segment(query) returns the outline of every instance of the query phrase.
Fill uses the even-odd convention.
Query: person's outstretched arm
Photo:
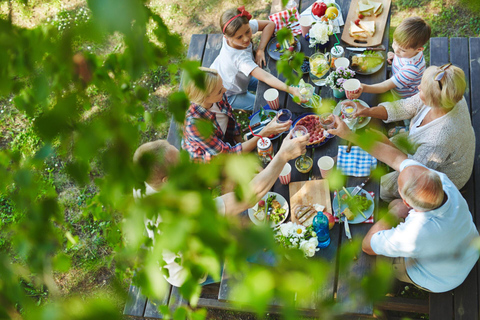
[[[291,138],[292,132],[290,132],[284,139],[281,147],[268,166],[252,179],[250,185],[255,195],[255,200],[253,203],[248,201],[238,202],[234,193],[232,192],[221,196],[225,205],[225,211],[227,215],[234,215],[238,214],[252,206],[262,198],[271,188],[279,176],[286,163],[290,160],[299,156],[306,152],[306,148],[309,138],[308,134],[304,136],[293,139]]]
[[[366,151],[379,160],[383,162],[388,165],[395,170],[398,171],[400,170],[400,164],[408,158],[407,155],[395,147],[381,142],[374,142],[372,146],[370,141],[365,141],[365,139],[360,139],[360,137],[357,133],[353,133],[343,121],[339,117],[335,115],[335,120],[336,128],[328,130],[329,133],[336,135],[355,144],[359,146]]]

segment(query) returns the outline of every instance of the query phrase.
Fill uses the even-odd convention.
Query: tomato
[[[356,19],[354,22],[358,27],[360,20],[360,19]]]
[[[365,18],[364,17],[364,15],[360,13],[359,15],[358,13],[358,18],[361,19]]]

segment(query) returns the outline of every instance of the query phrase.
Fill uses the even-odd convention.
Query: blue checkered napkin
[[[349,176],[362,177],[369,176],[372,169],[376,168],[377,164],[377,159],[368,154],[366,151],[357,146],[352,146],[350,153],[346,153],[347,145],[341,145],[338,149],[337,168],[342,171],[343,174]]]

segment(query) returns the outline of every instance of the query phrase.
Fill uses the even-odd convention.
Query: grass
[[[95,295],[98,289],[114,296],[115,280],[115,263],[108,263],[112,251],[103,239],[104,231],[109,222],[93,219],[90,215],[82,213],[97,191],[94,184],[79,188],[65,172],[65,164],[54,156],[47,160],[43,177],[46,188],[54,187],[64,209],[65,218],[69,224],[69,231],[80,240],[77,245],[65,249],[65,253],[72,259],[72,269],[67,273],[55,273],[55,280],[62,294],[67,296],[76,292],[84,296]],[[468,37],[477,36],[480,32],[480,13],[469,9],[457,0],[393,0],[390,34],[390,40],[396,27],[405,17],[416,15],[424,17],[432,28],[432,37]],[[173,32],[181,33],[186,49],[190,41],[191,35],[197,33],[221,33],[218,26],[219,16],[223,10],[241,4],[220,0],[196,0],[192,1],[176,0],[151,0],[149,4],[152,10],[161,15]],[[76,24],[88,20],[89,15],[83,0],[51,1],[31,0],[27,2],[12,0],[13,18],[14,23],[30,28],[40,24],[52,24],[61,32]],[[18,112],[13,104],[13,97],[0,97],[0,148],[7,148],[20,153],[26,157],[35,153],[39,145],[39,140],[32,128],[32,120]],[[172,76],[168,68],[161,66],[150,71],[136,84],[145,87],[149,93],[149,99],[145,106],[145,112],[151,112],[165,107],[169,95],[178,89],[179,76],[178,72]],[[12,206],[6,194],[0,194],[0,231],[7,225],[15,224],[21,216]],[[97,45],[79,42],[79,48],[100,54],[105,54],[122,49],[121,37],[115,36],[105,40],[105,44]],[[139,144],[161,138],[166,138],[169,124],[168,120],[159,127],[144,125]],[[270,10],[271,0],[264,0],[248,3],[244,3],[255,18],[266,19]],[[253,315],[230,312],[219,313],[211,311],[208,317],[212,319],[255,319]],[[48,299],[48,292],[25,281],[25,290],[41,303]],[[401,289],[397,294],[404,297],[415,298],[426,298],[415,288]],[[104,101],[100,89],[92,87],[88,91],[94,104],[101,106]],[[0,7],[0,17],[5,18],[8,13],[8,2],[1,2]],[[7,252],[9,245],[3,233],[0,237],[0,250]],[[101,172],[97,170],[92,173],[92,177],[101,176]],[[120,310],[124,301],[120,299],[116,301]],[[120,284],[126,292],[128,281]],[[185,57],[179,57],[175,62],[181,61]],[[426,59],[429,57],[427,43]]]

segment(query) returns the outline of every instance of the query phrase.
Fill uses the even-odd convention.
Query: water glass
[[[278,112],[278,116],[277,121],[279,123],[284,123],[292,119],[292,114],[290,110],[286,109],[282,109]]]

